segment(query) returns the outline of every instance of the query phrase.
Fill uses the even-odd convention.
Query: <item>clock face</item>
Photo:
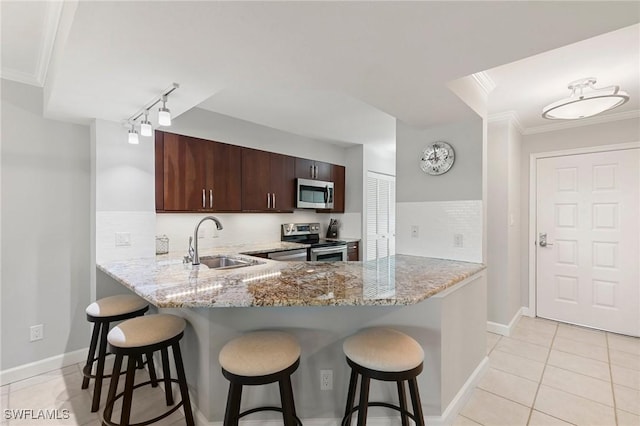
[[[423,172],[433,175],[440,175],[446,173],[453,165],[455,158],[455,154],[453,148],[447,142],[438,141],[427,146],[423,151],[420,162],[420,166]]]

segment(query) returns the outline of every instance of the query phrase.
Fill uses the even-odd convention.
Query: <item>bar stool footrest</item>
[[[242,418],[244,416],[255,413],[255,412],[268,411],[272,411],[283,412],[283,409],[280,407],[270,406],[267,406],[263,407],[259,407],[248,410],[242,412],[238,415],[238,419]],[[302,426],[303,425],[301,421],[298,417],[299,416],[295,416],[296,421],[298,425]]]
[[[126,426],[145,426],[156,422],[167,417],[184,405],[182,400],[170,409],[164,413],[154,418],[137,423],[130,423]],[[104,413],[110,406],[111,410],[113,406],[118,399],[124,396],[124,390],[116,395],[112,401],[108,400],[100,419],[103,425],[114,426],[125,426],[108,420],[104,419]],[[149,380],[135,385],[131,388],[133,390],[146,385],[153,384],[151,380]],[[166,379],[162,378],[157,378],[158,383],[166,383]],[[168,379],[173,383],[179,383],[178,379]]]
[[[389,403],[383,402],[369,402],[366,407],[383,407],[392,409],[401,413],[409,417],[415,422],[416,418],[414,414],[406,410],[404,410],[400,407]],[[350,412],[344,417],[341,423],[341,426],[345,426],[348,425],[352,417],[352,415],[360,409],[360,405],[359,405],[352,408]]]

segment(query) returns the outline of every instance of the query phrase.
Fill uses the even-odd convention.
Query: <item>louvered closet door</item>
[[[640,277],[639,273],[640,255],[640,149],[622,150],[538,159],[537,164],[537,192],[536,196],[538,245],[537,249],[537,314],[542,317],[636,336],[640,335]],[[539,234],[546,234],[547,244],[541,243]]]
[[[388,257],[395,254],[395,177],[369,172],[367,178],[367,235],[366,260],[371,260]]]

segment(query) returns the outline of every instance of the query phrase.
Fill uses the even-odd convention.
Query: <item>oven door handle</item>
[[[317,253],[335,252],[339,252],[347,249],[347,248],[346,244],[345,246],[335,246],[328,248],[312,248],[310,252]]]

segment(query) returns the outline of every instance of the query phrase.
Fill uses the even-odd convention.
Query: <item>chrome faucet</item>
[[[191,246],[191,237],[190,242],[189,253],[192,258],[192,265],[199,265],[200,261],[198,251],[198,234],[199,228],[202,223],[207,220],[211,220],[215,223],[218,230],[222,230],[223,228],[222,223],[215,217],[211,216],[207,216],[200,220],[194,229],[193,242],[193,249]]]

